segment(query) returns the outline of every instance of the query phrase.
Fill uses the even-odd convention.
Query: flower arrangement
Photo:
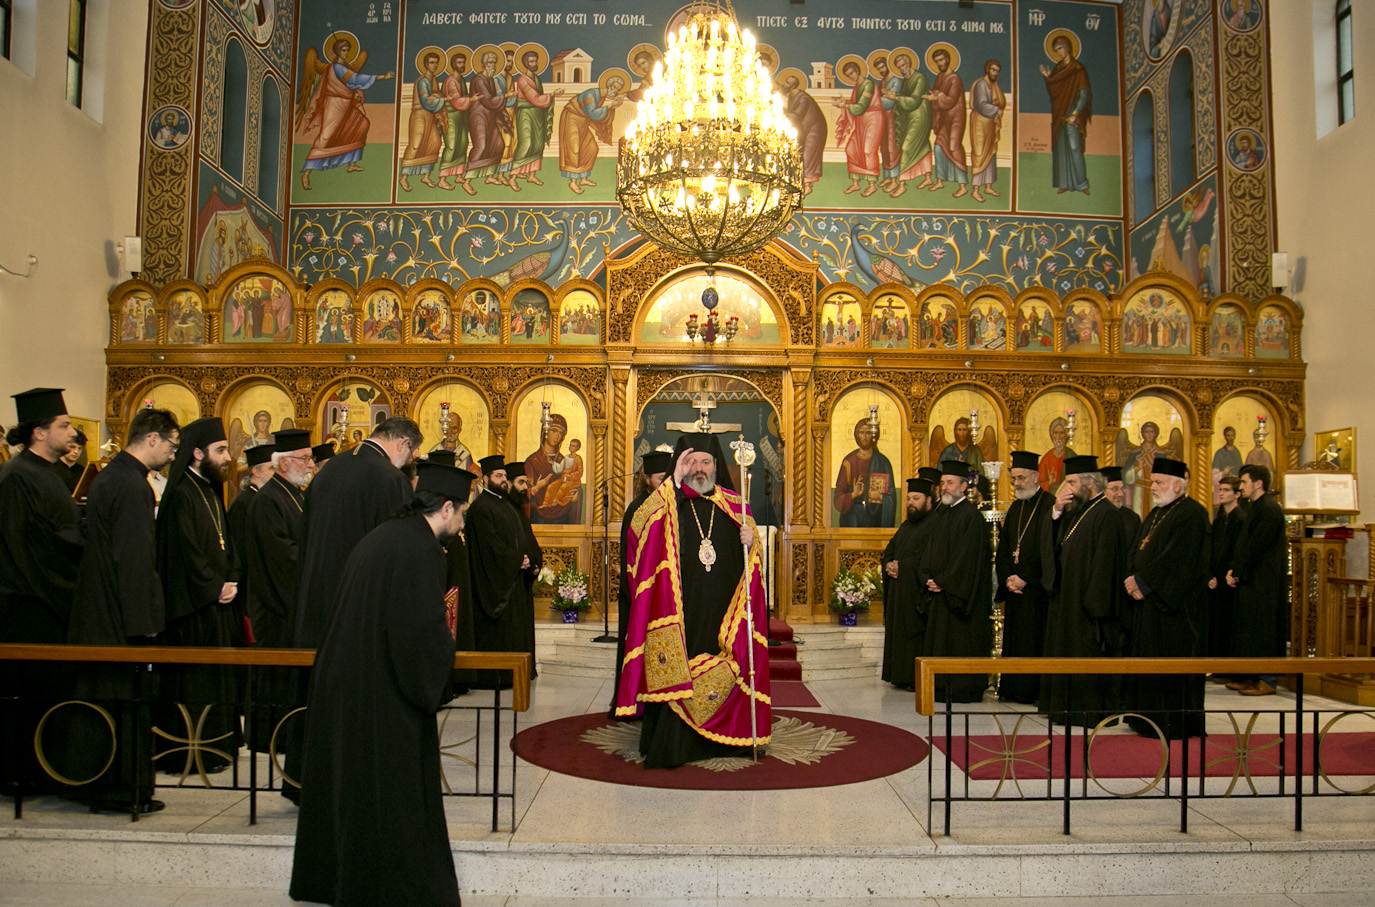
[[[588,609],[590,605],[588,590],[588,575],[571,567],[559,572],[551,584],[553,589],[553,609],[565,611],[579,611]]]
[[[879,588],[879,581],[876,575],[856,572],[847,567],[842,567],[832,579],[831,587],[830,608],[835,611],[843,613],[865,611],[869,609],[871,598]]]

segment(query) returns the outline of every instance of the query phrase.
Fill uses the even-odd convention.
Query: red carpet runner
[[[1064,736],[1057,733],[1048,747],[1045,735],[951,737],[952,761],[973,780],[1041,780],[1046,778],[1046,758],[1050,752],[1052,776],[1064,777]],[[1278,735],[1256,733],[1246,738],[1240,755],[1237,738],[1229,734],[1208,737],[1203,755],[1206,777],[1278,777],[1282,763],[1286,777],[1296,774],[1295,736],[1286,737],[1282,757]],[[1095,738],[1089,754],[1092,773],[1099,778],[1150,778],[1161,772],[1162,749],[1159,739],[1112,733]],[[1320,748],[1322,770],[1329,775],[1375,775],[1375,733],[1328,733]],[[1072,778],[1084,778],[1082,737],[1077,733],[1071,743],[1070,764]],[[1170,764],[1171,777],[1180,777],[1183,759],[1182,741],[1171,741]],[[1314,768],[1313,735],[1304,736],[1304,775],[1311,776]],[[1189,739],[1189,775],[1198,777],[1200,739]],[[937,736],[932,742],[942,753],[947,749],[944,736]]]
[[[821,705],[801,681],[801,668],[791,626],[779,619],[770,617],[768,635],[771,641],[768,649],[770,677],[772,688],[772,702],[775,707],[814,708]]]

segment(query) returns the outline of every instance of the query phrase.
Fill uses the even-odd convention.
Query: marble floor
[[[514,831],[490,832],[490,804],[484,800],[445,800],[464,904],[495,907],[757,904],[763,907],[980,904],[1106,904],[1122,907],[1169,907],[1208,892],[1208,903],[1237,907],[1375,905],[1375,797],[1306,800],[1304,833],[1295,833],[1292,800],[1192,800],[1189,834],[1180,834],[1178,802],[1146,799],[1075,804],[1073,835],[1060,834],[1060,803],[956,803],[952,835],[931,834],[927,826],[927,763],[875,781],[827,788],[748,792],[694,792],[611,785],[558,774],[521,762],[518,768]],[[116,815],[94,815],[55,797],[27,801],[24,820],[13,820],[11,802],[0,800],[0,904],[285,905],[296,810],[275,794],[259,797],[259,824],[249,826],[245,793],[188,788],[160,790],[168,809],[134,823]],[[928,719],[916,714],[914,696],[868,678],[810,682],[820,713],[836,713],[887,723],[927,736]],[[561,717],[605,710],[610,696],[609,679],[545,675],[535,680],[531,710],[518,717],[520,728]],[[1294,708],[1291,694],[1252,700],[1209,685],[1210,728],[1231,733],[1230,709],[1244,726],[1251,709]],[[996,733],[1017,723],[1016,707],[986,701],[970,724],[970,734]],[[1307,696],[1305,708],[1342,709],[1343,704]],[[1023,716],[1023,734],[1045,728],[1042,718]],[[456,721],[445,732],[446,743],[467,731]],[[1369,716],[1353,718],[1351,730],[1371,730]],[[1261,716],[1257,732],[1278,725],[1276,716]],[[943,757],[933,750],[932,765],[940,773]],[[1136,891],[1136,896],[1105,897],[1113,891]]]

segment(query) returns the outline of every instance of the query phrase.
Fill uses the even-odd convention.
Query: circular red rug
[[[515,735],[511,748],[525,761],[555,772],[603,782],[660,788],[699,790],[769,790],[835,786],[871,780],[895,774],[920,763],[930,751],[925,740],[898,728],[848,716],[774,710],[773,743],[755,766],[746,759],[718,759],[704,765],[693,763],[673,769],[648,770],[625,756],[635,752],[640,730],[639,723],[610,722],[604,712],[560,719],[537,725]]]

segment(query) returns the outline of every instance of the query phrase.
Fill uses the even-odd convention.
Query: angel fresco
[[[934,427],[928,447],[929,463],[935,467],[945,460],[958,460],[967,463],[972,471],[982,474],[982,463],[997,461],[997,432],[994,426],[984,426],[981,438],[977,440],[973,437],[970,418],[960,415],[953,425],[953,441],[947,444],[945,429],[940,424]]]
[[[1159,445],[1160,427],[1153,421],[1145,421],[1140,428],[1140,443],[1132,445],[1126,427],[1119,430],[1115,443],[1116,462],[1122,466],[1127,498],[1125,505],[1143,516],[1150,508],[1150,496],[1153,461],[1157,455],[1179,460],[1183,458],[1184,440],[1180,427],[1173,428],[1166,444]]]
[[[296,130],[302,133],[317,129],[317,134],[302,166],[301,183],[303,189],[311,190],[310,172],[346,165],[348,173],[363,171],[361,162],[370,126],[365,110],[363,93],[379,80],[393,79],[395,72],[389,71],[382,75],[363,75],[369,53],[359,47],[357,38],[346,31],[333,33],[325,42],[327,60],[322,60],[314,47],[306,50],[296,114]]]

